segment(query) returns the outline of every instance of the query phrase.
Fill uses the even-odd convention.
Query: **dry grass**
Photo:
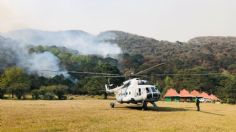
[[[236,131],[236,106],[223,104],[201,104],[201,112],[197,112],[194,103],[176,103],[158,102],[159,110],[155,111],[150,106],[148,111],[141,111],[140,108],[135,105],[118,105],[114,110],[109,107],[110,100],[78,100],[56,101],[27,101],[5,100],[0,100],[0,131],[7,132],[15,131],[32,132],[71,131],[69,132],[78,131],[151,131],[207,131]]]

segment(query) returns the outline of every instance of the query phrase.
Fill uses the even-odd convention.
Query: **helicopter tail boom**
[[[107,84],[105,84],[105,88],[107,93],[113,93],[114,91],[109,89]]]
[[[110,89],[109,86],[112,86],[114,84],[108,85],[107,84],[105,85],[106,93],[116,93],[120,88],[121,90],[122,86]]]

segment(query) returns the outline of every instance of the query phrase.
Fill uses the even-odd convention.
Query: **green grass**
[[[5,132],[46,132],[69,131],[71,132],[76,131],[125,131],[187,131],[200,131],[198,132],[206,131],[206,132],[210,131],[214,132],[217,131],[236,131],[236,105],[218,104],[201,104],[201,112],[197,112],[194,103],[186,103],[158,102],[159,110],[154,110],[149,104],[149,110],[145,111],[141,111],[139,106],[135,105],[119,104],[113,110],[109,106],[110,100],[82,99],[84,100],[47,101],[36,101],[30,100],[26,101],[18,100],[0,100],[0,131]]]

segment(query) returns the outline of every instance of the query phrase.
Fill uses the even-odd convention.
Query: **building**
[[[199,100],[202,102],[211,102],[211,98],[207,93],[203,92],[201,94],[202,98]]]
[[[193,90],[193,92],[192,90],[190,94],[194,96],[195,97],[202,98],[201,93],[196,90]]]
[[[219,100],[215,95],[211,94],[210,97],[211,100],[214,101],[219,101]]]
[[[180,101],[183,102],[193,102],[195,98],[196,97],[192,95],[189,93],[190,92],[185,89],[183,89],[181,90],[179,96],[180,94]]]
[[[201,93],[196,90],[194,90],[190,92],[185,89],[182,89],[179,94],[175,89],[171,88],[170,89],[169,88],[164,96],[165,101],[170,102],[172,101],[177,102],[194,102],[196,98],[196,97],[201,99],[199,100],[202,102],[215,102],[220,101],[216,96],[212,94],[210,95],[209,95],[205,92],[203,92]]]
[[[220,102],[220,99],[215,96],[216,95],[211,94],[210,96],[209,94],[209,102],[211,102],[215,103],[216,102]]]
[[[175,89],[171,88],[170,89],[169,88],[164,96],[165,100],[165,101],[170,102],[172,101],[179,102],[180,98],[180,96],[176,91]]]

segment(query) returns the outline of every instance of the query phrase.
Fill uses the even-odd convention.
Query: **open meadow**
[[[136,105],[124,105],[117,104],[115,109],[110,108],[109,104],[111,100],[82,99],[82,100],[49,101],[33,101],[29,100],[24,101],[12,100],[0,100],[0,131],[5,132],[43,132],[66,131],[109,131],[162,131],[200,131],[198,132],[207,131],[236,131],[236,105],[218,104],[201,104],[201,112],[197,112],[194,103],[158,102],[159,110],[154,110],[149,104],[149,110],[142,111],[140,107]]]

